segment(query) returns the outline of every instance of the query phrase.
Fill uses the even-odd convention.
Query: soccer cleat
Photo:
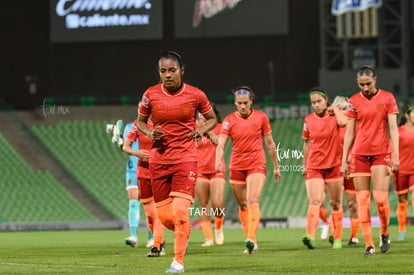
[[[390,241],[389,234],[385,235],[386,234],[381,234],[380,239],[380,249],[382,253],[386,253],[390,248]]]
[[[173,260],[170,266],[166,271],[166,273],[183,273],[184,271],[184,266],[180,264],[174,259]]]
[[[315,247],[313,238],[307,235],[305,235],[302,239],[304,245],[305,245],[310,249],[314,249]]]
[[[248,252],[248,254],[252,254],[254,249],[255,245],[253,241],[249,239],[248,238],[245,242],[245,246]]]
[[[138,241],[136,237],[135,236],[131,236],[125,239],[125,244],[131,246],[133,248],[137,247],[137,243]]]
[[[254,247],[252,253],[249,253],[248,249],[247,248],[242,252],[245,254],[251,254],[259,252],[258,251],[258,247],[257,243],[253,245],[255,246]]]
[[[157,247],[152,247],[150,251],[147,253],[147,257],[159,257],[160,255],[160,250],[157,249]]]
[[[398,239],[396,240],[400,241],[404,241],[405,239],[406,232],[399,232],[398,237]]]
[[[154,243],[154,240],[155,239],[151,238],[147,240],[146,246],[147,248],[152,247]]]
[[[164,242],[160,244],[160,256],[165,256],[166,252],[165,254],[165,241],[162,241]]]
[[[335,249],[340,249],[342,248],[342,244],[341,240],[334,240],[333,243],[332,248]]]
[[[222,230],[215,230],[215,241],[217,245],[222,245],[224,242],[224,235]]]
[[[375,255],[375,251],[374,247],[370,246],[366,247],[366,248],[364,252],[364,255],[367,256]]]
[[[333,235],[329,235],[328,241],[333,245],[334,240],[334,236]]]
[[[325,225],[325,223],[322,227],[321,237],[320,235],[321,240],[324,240],[328,238],[329,232],[330,227],[329,224]]]
[[[349,239],[348,246],[354,246],[358,245],[359,241],[358,238],[352,237]]]
[[[205,242],[200,246],[205,247],[214,246],[214,241],[212,240],[206,239]]]
[[[164,242],[160,244],[160,248],[158,251],[157,247],[154,247],[154,245],[148,253],[147,252],[147,257],[155,257],[164,256],[165,254],[165,240]]]

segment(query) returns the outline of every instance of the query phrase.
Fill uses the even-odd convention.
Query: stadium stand
[[[9,144],[2,134],[0,134],[0,173],[2,176],[0,178],[0,210],[0,222],[86,222],[97,221],[97,219],[63,188],[57,180],[49,172],[35,172],[31,168]]]
[[[52,154],[62,165],[68,171],[105,207],[116,216],[119,220],[126,220],[127,216],[128,202],[126,198],[125,185],[124,186],[126,155],[121,152],[119,148],[110,142],[110,138],[105,134],[105,125],[111,121],[67,121],[61,122],[54,126],[36,126],[32,127],[32,131]]]

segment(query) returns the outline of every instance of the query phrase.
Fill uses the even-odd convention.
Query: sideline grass
[[[309,250],[300,241],[306,229],[258,229],[259,253],[250,255],[243,254],[244,235],[241,229],[224,229],[225,241],[224,246],[200,247],[203,238],[201,230],[193,230],[190,237],[189,252],[185,259],[185,273],[194,274],[221,274],[225,273],[240,274],[250,273],[259,274],[347,274],[414,274],[412,262],[414,255],[414,227],[407,227],[407,239],[403,242],[396,241],[398,227],[392,226],[391,231],[391,250],[383,255],[377,246],[375,256],[366,257],[362,255],[364,248],[362,235],[360,233],[360,244],[356,247],[347,247],[347,239],[349,235],[349,229],[344,229],[343,240],[344,249],[332,250],[328,241],[322,241],[317,238],[315,250]],[[163,274],[171,262],[173,255],[173,234],[166,231],[167,255],[159,258],[147,258],[145,255],[149,249],[144,247],[146,232],[141,230],[139,237],[141,241],[138,248],[133,249],[123,244],[123,239],[128,235],[128,231],[65,231],[55,232],[47,231],[45,232],[32,232],[0,233],[0,274]],[[374,237],[379,235],[379,228],[373,228]],[[376,237],[376,247],[379,239]]]

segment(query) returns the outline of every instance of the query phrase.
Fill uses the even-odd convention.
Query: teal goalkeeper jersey
[[[136,171],[138,163],[138,158],[134,156],[129,156],[126,169],[128,172],[132,172],[136,173]],[[123,136],[124,142],[127,138],[128,132],[131,130],[133,123],[131,122],[126,125],[124,131]],[[139,148],[138,144],[138,140],[136,140],[131,146],[133,150],[138,150]]]

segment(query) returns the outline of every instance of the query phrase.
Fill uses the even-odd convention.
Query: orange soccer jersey
[[[312,113],[305,117],[303,133],[302,138],[310,140],[310,149],[307,161],[307,169],[328,169],[340,165],[341,155],[340,157],[341,150],[339,132],[339,125],[338,127],[336,116],[328,114],[322,117],[317,116],[316,113]]]
[[[246,119],[240,116],[237,111],[227,116],[223,123],[220,135],[228,136],[232,138],[233,145],[229,169],[233,170],[248,170],[254,167],[266,167],[266,160],[263,148],[263,136],[272,132],[269,120],[263,112],[254,109]]]
[[[362,92],[360,92],[352,96],[348,102],[347,117],[356,120],[356,130],[358,133],[355,137],[353,145],[353,154],[368,156],[373,155],[389,154],[392,150],[388,134],[388,115],[393,114],[398,114],[399,112],[394,96],[389,92],[378,89],[377,93],[370,99],[364,96]]]
[[[139,109],[139,114],[145,116],[152,114],[152,120],[155,127],[160,126],[160,130],[165,132],[162,136],[161,140],[153,142],[150,155],[150,163],[165,164],[175,164],[194,161],[198,159],[196,147],[193,137],[189,136],[190,132],[195,129],[195,115],[197,110],[202,114],[208,113],[212,108],[205,94],[200,90],[187,84],[183,83],[181,89],[172,95],[165,89],[163,84],[158,84],[147,89],[142,98]]]
[[[216,153],[216,145],[213,144],[209,138],[204,136],[197,144],[198,154],[198,174],[211,174],[216,173],[215,167]],[[220,132],[221,126],[222,128],[222,123],[218,123],[212,132],[218,136]],[[222,157],[222,167],[225,167],[224,163],[224,159]]]
[[[399,147],[400,167],[399,171],[400,173],[409,174],[413,174],[414,172],[414,130],[409,130],[403,125],[402,125],[398,128],[399,132]]]
[[[152,142],[152,139],[146,136],[137,129],[137,120],[135,120],[131,129],[128,133],[127,137],[130,141],[135,142],[138,138],[138,148],[144,150],[150,150]],[[144,162],[139,159],[138,161],[137,174],[139,178],[144,178],[149,179],[150,177],[149,168],[149,164],[148,162]],[[151,122],[150,121],[148,124],[152,130],[153,126]]]

